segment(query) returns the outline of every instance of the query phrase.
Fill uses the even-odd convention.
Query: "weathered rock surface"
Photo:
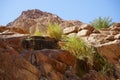
[[[80,80],[115,80],[113,79],[112,79],[101,74],[100,74],[97,72],[93,70],[91,70],[88,74],[84,75],[82,79]]]
[[[80,37],[82,37],[90,35],[90,31],[88,30],[82,30],[78,32],[76,36],[79,38]]]
[[[115,23],[108,28],[112,31],[120,31],[120,23]]]
[[[21,15],[15,20],[14,21],[9,23],[7,26],[11,27],[20,28],[24,30],[29,32],[30,34],[34,34],[34,33],[36,29],[37,26],[39,30],[39,31],[43,33],[46,33],[46,30],[49,23],[58,23],[62,29],[67,28],[65,27],[79,26],[83,23],[82,22],[75,20],[64,20],[57,16],[57,15],[41,11],[37,9],[35,9],[33,10],[23,11]]]
[[[67,34],[74,33],[78,31],[78,27],[74,26],[70,27],[68,27],[63,30],[63,34]]]
[[[74,56],[73,58],[72,54],[71,56],[69,52],[62,50],[52,49],[54,50],[50,49],[42,49],[44,50],[30,52],[28,51],[22,54],[22,55],[25,59],[29,61],[39,69],[41,73],[41,80],[44,78],[48,80],[79,80],[79,78],[75,73],[75,68],[74,68],[76,64],[76,60]]]
[[[82,24],[79,28],[79,30],[84,29],[89,30],[91,33],[94,29],[91,25],[87,24]]]
[[[29,35],[29,38],[24,39],[22,42],[24,48],[27,49],[39,50],[47,48],[48,49],[60,49],[60,46],[58,44],[58,40],[57,40],[53,38],[48,37],[46,36],[47,37],[43,36],[45,37],[41,36],[32,36],[30,37]]]
[[[0,26],[0,33],[4,33],[5,31],[15,33],[25,34],[29,34],[29,32],[23,29],[17,28],[13,27],[15,28],[11,28],[6,26]]]
[[[40,76],[40,71],[30,63],[20,56],[18,52],[13,49],[13,48],[8,46],[7,44],[3,43],[3,42],[1,39],[0,42],[2,46],[0,46],[0,80],[39,80]]]
[[[21,52],[23,50],[24,50],[22,43],[23,41],[26,37],[27,36],[23,37],[25,36],[21,37],[22,36],[18,37],[20,36],[16,37],[13,37],[4,39],[4,42],[8,45],[16,50],[16,51]]]
[[[119,52],[120,46],[120,40],[114,40],[116,41],[112,41],[101,45],[96,48],[98,48],[98,52],[105,56],[108,60],[109,62],[114,63],[119,63],[120,55],[120,50]]]
[[[79,21],[75,20],[63,20],[63,21],[60,25],[61,28],[64,29],[68,27],[76,26],[77,27],[81,26],[83,23]]]
[[[35,31],[37,26],[39,26],[41,32],[45,32],[49,22],[54,23],[62,23],[62,19],[60,18],[56,15],[50,13],[39,11],[41,10],[35,9],[33,10],[23,11],[21,15],[14,21],[8,24],[7,26],[20,28],[27,31],[31,32],[32,35]]]
[[[76,37],[80,38],[79,37],[89,36],[93,31],[94,30],[95,30],[91,25],[83,23],[82,23],[79,25],[68,27],[67,26],[64,30],[63,28],[63,34],[68,35],[74,33],[76,33]]]
[[[120,34],[118,34],[114,36],[114,38],[120,40]]]

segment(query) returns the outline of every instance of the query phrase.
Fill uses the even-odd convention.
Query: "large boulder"
[[[120,41],[120,34],[118,34],[114,36],[115,39],[119,39]]]
[[[73,27],[68,27],[64,29],[63,30],[63,34],[67,34],[74,33],[78,31],[78,27],[76,26],[71,26]]]
[[[91,35],[87,38],[86,42],[87,40],[91,45],[96,46],[102,44],[106,42],[105,37],[107,37],[107,35],[105,34],[98,34],[92,33],[94,34],[89,34]]]
[[[114,31],[120,31],[120,23],[115,23],[109,27],[109,30]]]
[[[76,36],[78,38],[82,37],[89,36],[91,32],[88,30],[84,29],[80,31],[79,31]]]
[[[22,52],[20,51],[24,50],[23,46],[22,42],[23,44],[23,40],[27,37],[25,36],[20,37],[22,36],[13,37],[12,34],[10,38],[7,38],[3,39],[3,43],[4,42],[8,45],[14,49],[18,52]]]
[[[76,36],[78,38],[88,36],[92,33],[94,29],[91,25],[87,24],[83,23],[85,24],[83,24],[78,28],[78,32]]]
[[[2,46],[0,46],[0,80],[39,80],[40,76],[40,71],[34,66],[30,64],[32,63],[30,63],[20,56],[18,52],[11,47],[10,47],[5,43],[1,41],[3,40],[0,40],[0,44],[1,42]]]
[[[92,32],[94,29],[91,25],[87,24],[83,23],[85,24],[82,24],[79,28],[79,30],[84,29],[88,30]]]
[[[114,40],[116,41],[107,42],[109,43],[101,44],[101,45],[97,47],[99,53],[106,57],[110,63],[116,64],[114,63],[119,63],[120,53],[120,40]]]

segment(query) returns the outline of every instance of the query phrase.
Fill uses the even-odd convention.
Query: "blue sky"
[[[22,11],[30,9],[39,9],[43,11],[49,12],[55,14],[56,14],[62,18],[66,20],[79,20],[83,22],[88,23],[96,18],[100,16],[102,17],[106,17],[110,16],[112,18],[113,22],[120,22],[120,0],[0,0],[0,25],[5,25],[10,22],[17,18],[21,13]]]

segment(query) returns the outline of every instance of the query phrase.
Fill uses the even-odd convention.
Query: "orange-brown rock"
[[[102,44],[106,42],[105,37],[107,37],[107,35],[105,34],[99,34],[101,33],[97,34],[93,33],[94,34],[90,34],[90,35],[87,40],[88,40],[88,42],[92,45],[96,46]]]
[[[1,26],[0,29],[0,33],[1,33],[7,30],[10,32],[23,34],[29,34],[29,32],[25,30],[18,28],[14,28],[5,26]]]
[[[69,53],[68,51],[62,50],[53,50],[45,49],[40,51],[49,57],[55,59],[68,65],[73,66],[75,65],[75,60],[76,60],[74,56]]]
[[[116,23],[112,24],[109,28],[109,30],[114,31],[120,31],[120,23]]]
[[[75,20],[63,20],[63,21],[60,25],[61,28],[64,29],[68,27],[77,26],[78,27],[83,24],[82,22]]]
[[[8,46],[8,45],[3,42],[1,44],[3,45],[1,46],[0,47],[0,80],[39,80],[40,76],[40,71],[34,66],[30,64],[32,63],[30,63],[21,57],[18,52],[16,52],[13,48]],[[0,41],[1,42],[1,39]]]
[[[108,59],[108,63],[109,62],[113,64],[115,64],[119,63],[120,53],[119,49],[120,51],[120,40],[115,40],[110,42],[109,42],[101,45],[97,47],[99,53],[106,57]]]
[[[120,39],[120,34],[118,34],[113,37],[116,39]]]
[[[79,79],[77,75],[75,73],[76,60],[74,56],[73,58],[72,54],[71,56],[70,53],[64,50],[50,49],[42,49],[44,50],[36,51],[24,51],[23,55],[22,53],[21,55],[28,61],[29,61],[39,69],[41,73],[41,79],[45,78],[46,79],[51,80],[55,79],[53,80],[72,80],[74,78],[76,80],[78,80]]]
[[[81,29],[85,29],[91,31],[91,33],[94,29],[91,25],[87,24],[83,23],[85,24],[82,24],[80,27]]]
[[[80,31],[79,31],[76,36],[78,38],[88,36],[91,34],[91,31],[84,29]]]
[[[114,80],[112,79],[111,78],[101,74],[93,70],[90,71],[90,72],[83,76],[84,77],[80,80]]]
[[[20,51],[24,50],[22,42],[23,42],[23,41],[26,37],[27,36],[23,37],[25,36],[21,37],[17,36],[19,37],[13,37],[4,39],[4,41],[6,44],[7,45],[8,45],[12,48],[19,52],[22,52]]]
[[[64,29],[63,30],[63,34],[67,34],[74,33],[78,31],[78,27],[76,26],[71,26],[73,27],[68,27]]]
[[[105,40],[114,41],[115,39],[113,35],[107,35],[109,36],[105,37]]]

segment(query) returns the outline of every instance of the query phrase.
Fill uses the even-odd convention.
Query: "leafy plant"
[[[47,30],[47,33],[49,36],[58,40],[60,40],[62,36],[62,31],[60,27],[57,23],[51,24],[53,23],[49,23]]]
[[[85,44],[83,40],[82,39],[78,39],[74,37],[69,37],[71,38],[66,38],[66,40],[64,41],[68,41],[64,43],[66,44],[62,46],[61,47],[61,48],[67,50],[71,53],[76,57],[79,59],[83,59],[84,57],[91,58],[92,56],[91,57],[92,52],[93,52],[91,47]]]
[[[100,17],[96,19],[91,22],[90,24],[94,27],[99,30],[100,29],[104,28],[108,28],[112,23],[112,19],[109,17],[103,17],[105,18]]]

